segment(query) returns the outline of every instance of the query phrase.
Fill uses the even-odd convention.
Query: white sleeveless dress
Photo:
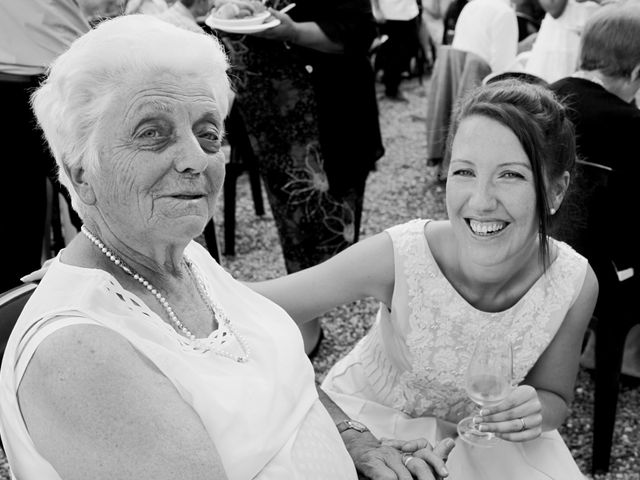
[[[179,334],[145,305],[139,297],[123,289],[113,276],[102,270],[82,268],[61,263],[58,256],[23,311],[8,342],[0,372],[0,433],[14,478],[21,480],[61,480],[50,463],[39,454],[28,433],[19,408],[16,392],[26,368],[40,342],[57,329],[74,324],[95,324],[119,333],[164,373],[189,405],[198,413],[218,452],[229,480],[278,480],[282,479],[355,480],[357,475],[351,459],[329,414],[318,399],[313,368],[305,354],[299,329],[284,310],[234,279],[218,265],[200,245],[192,241],[185,252],[199,271],[209,291],[229,317],[236,331],[243,335],[251,350],[249,361],[242,363],[211,353],[203,354],[189,351]],[[222,328],[212,333],[218,345],[241,354],[240,346],[233,336]]]
[[[553,241],[559,248],[559,254],[548,270],[514,306],[502,312],[488,313],[475,309],[458,293],[443,275],[430,251],[424,235],[425,220],[415,220],[386,230],[394,243],[395,281],[391,312],[382,304],[374,325],[364,338],[328,372],[322,387],[347,414],[364,423],[379,437],[409,439],[424,437],[433,443],[445,437],[456,437],[456,423],[475,409],[464,388],[464,375],[478,334],[491,326],[508,334],[514,345],[514,373],[516,382],[521,382],[555,335],[567,312],[579,294],[586,274],[587,261],[565,244]],[[458,439],[446,465],[450,473],[448,480],[585,480],[557,430],[550,431],[535,440],[523,443],[503,442],[494,448],[472,447]]]

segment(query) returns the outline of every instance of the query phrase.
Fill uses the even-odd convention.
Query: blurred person
[[[197,20],[209,12],[212,6],[212,0],[177,0],[166,10],[157,14],[158,18],[183,28],[199,33],[205,33]]]
[[[47,177],[54,175],[55,163],[42,139],[29,105],[29,96],[32,90],[37,87],[50,63],[70,45],[72,41],[91,28],[77,0],[3,0],[0,4],[0,86],[5,111],[0,136],[4,152],[5,184],[0,191],[0,202],[3,206],[5,214],[3,232],[0,238],[0,248],[10,256],[0,272],[0,292],[19,285],[21,276],[40,267],[43,256],[43,243],[48,202],[47,197]]]
[[[372,0],[373,14],[380,26],[380,33],[388,36],[387,41],[381,45],[376,55],[376,71],[383,71],[382,82],[386,88],[384,94],[389,100],[404,102],[408,101],[400,89],[403,73],[409,71],[411,59],[421,47],[420,39],[418,35],[418,26],[421,21],[419,8],[415,0]]]
[[[563,106],[547,88],[514,80],[495,81],[468,94],[461,103],[451,129],[452,154],[446,187],[447,220],[413,220],[366,239],[318,266],[279,279],[251,284],[252,288],[278,303],[295,319],[311,318],[337,305],[368,296],[381,301],[376,322],[364,338],[328,372],[321,387],[353,418],[367,424],[374,435],[405,439],[418,432],[432,442],[456,434],[456,423],[475,409],[466,391],[465,375],[477,337],[489,330],[511,340],[513,355],[512,388],[503,402],[484,408],[474,420],[481,432],[493,432],[501,441],[491,448],[470,447],[459,436],[446,464],[452,480],[499,480],[528,479],[585,480],[558,431],[567,416],[571,403],[582,341],[598,295],[597,279],[587,260],[566,244],[549,237],[559,219],[576,158],[573,127]]]
[[[60,177],[84,223],[81,233],[54,259],[24,309],[8,341],[0,372],[0,432],[13,477],[28,480],[120,478],[153,479],[259,479],[288,478],[357,479],[356,468],[369,478],[385,479],[398,474],[410,478],[401,456],[412,451],[414,479],[433,479],[429,463],[443,475],[443,462],[453,442],[439,444],[434,451],[424,439],[384,445],[365,428],[354,423],[316,387],[313,369],[304,352],[299,329],[282,309],[229,276],[195,240],[211,217],[224,179],[225,161],[220,146],[230,98],[227,57],[214,37],[194,33],[147,15],[128,15],[106,20],[73,43],[52,65],[46,79],[33,95],[33,109],[59,167]]]
[[[610,177],[609,190],[613,196],[612,203],[622,208],[610,211],[610,237],[615,241],[615,247],[602,246],[614,254],[616,267],[620,271],[628,270],[635,272],[633,277],[624,281],[638,283],[640,268],[637,244],[633,231],[630,227],[624,206],[632,205],[635,201],[636,180],[640,175],[639,164],[629,154],[637,150],[637,135],[640,130],[640,111],[633,101],[640,90],[640,3],[627,3],[602,6],[586,23],[580,41],[579,67],[575,73],[552,84],[550,88],[567,103],[572,120],[576,126],[577,149],[583,160],[613,168],[614,172]],[[636,327],[630,332],[626,344],[622,370],[626,374],[640,378],[640,330]],[[582,361],[585,366],[594,367],[594,337],[590,336]]]
[[[159,14],[165,11],[169,8],[169,2],[166,0],[126,0],[124,14]]]
[[[286,271],[291,273],[324,261],[358,240],[367,178],[384,152],[380,128],[374,75],[368,51],[376,35],[376,23],[372,14],[370,0],[297,0],[295,8],[284,14],[277,11],[290,3],[286,1],[272,1],[271,14],[280,21],[279,25],[258,33],[243,35],[218,32],[229,51],[236,95],[234,102],[248,134],[247,144],[255,153],[261,175],[278,230]],[[321,325],[317,319],[302,326],[306,350],[312,357],[318,350],[322,337]],[[233,129],[230,125],[230,143],[233,139]]]
[[[589,17],[600,7],[598,2],[590,0],[583,1],[577,0],[539,0],[540,5],[546,12],[543,19],[530,51],[524,52],[522,57],[518,60],[519,68],[528,73],[536,75],[550,83],[570,75],[576,70],[578,57],[581,31]]]
[[[491,68],[492,73],[504,71],[511,67],[516,58],[518,47],[518,25],[515,11],[509,0],[470,0],[462,9],[456,22],[452,46],[456,49],[474,53],[486,61]]]

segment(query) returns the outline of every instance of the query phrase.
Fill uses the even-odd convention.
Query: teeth
[[[473,220],[470,220],[469,224],[473,232],[480,235],[488,235],[496,233],[500,231],[506,227],[506,222],[481,222]]]

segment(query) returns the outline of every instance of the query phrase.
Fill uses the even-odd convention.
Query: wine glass
[[[473,445],[489,447],[494,445],[500,441],[492,432],[481,432],[472,420],[482,407],[495,405],[503,401],[511,391],[512,385],[512,373],[513,363],[511,342],[502,332],[487,332],[478,339],[467,369],[465,377],[465,387],[468,395],[479,407],[477,412],[461,420],[457,426],[458,433],[463,440]]]

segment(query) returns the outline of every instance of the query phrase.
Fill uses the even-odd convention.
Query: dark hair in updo
[[[449,135],[449,151],[455,135],[462,120],[473,115],[480,115],[498,122],[511,130],[518,139],[531,164],[533,174],[536,197],[536,206],[539,222],[539,234],[540,252],[545,269],[549,264],[549,246],[547,237],[553,217],[550,215],[546,189],[548,185],[562,176],[565,171],[573,172],[576,160],[576,149],[574,127],[567,114],[565,106],[556,98],[553,92],[543,86],[513,79],[508,79],[489,83],[469,92],[458,104],[454,113]]]

